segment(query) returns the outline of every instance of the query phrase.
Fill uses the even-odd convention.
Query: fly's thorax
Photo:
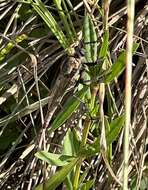
[[[71,74],[75,73],[79,70],[81,62],[82,61],[78,58],[76,58],[72,56],[70,56],[68,60],[63,63],[62,66],[61,70],[64,75],[67,76],[71,75]]]

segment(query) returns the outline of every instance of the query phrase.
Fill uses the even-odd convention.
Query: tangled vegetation
[[[119,189],[144,190],[148,189],[148,130],[147,125],[148,109],[148,0],[125,1],[121,0],[113,1],[85,0],[81,1],[57,0],[50,1],[32,0],[0,0],[0,7],[0,128],[0,189],[25,190],[51,190],[55,189],[80,190],[94,189],[99,190]]]

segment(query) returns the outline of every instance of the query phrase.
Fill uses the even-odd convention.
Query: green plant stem
[[[77,164],[75,173],[73,186],[73,190],[77,190],[78,189],[79,179],[80,173],[81,165],[83,161],[83,158],[81,158],[81,159],[78,164]]]
[[[86,144],[87,138],[88,135],[91,122],[89,118],[86,118],[85,123],[84,121],[84,126],[83,130],[82,139],[80,147],[81,147],[80,149]],[[84,159],[85,158],[81,158],[76,167],[74,179],[73,186],[73,190],[77,190],[79,185],[79,180],[81,165]]]
[[[99,85],[94,85],[91,90],[91,99],[90,106],[90,110],[94,110],[93,109],[95,105],[96,96],[99,88]]]
[[[131,115],[131,88],[132,70],[132,57],[133,39],[133,33],[134,15],[134,7],[135,3],[134,0],[128,0],[128,15],[127,32],[127,47],[126,64],[126,76],[125,93],[125,126],[124,143],[124,168],[123,185],[123,190],[128,190],[128,168],[129,150],[129,131]]]
[[[63,6],[67,14],[67,21],[69,25],[69,26],[71,29],[72,37],[71,35],[72,39],[73,40],[77,38],[77,34],[75,28],[74,29],[74,24],[73,23],[70,15],[67,8],[65,1],[64,0],[62,1],[63,5]],[[69,31],[68,29],[67,33]]]
[[[64,28],[67,34],[67,36],[70,40],[72,43],[73,39],[73,35],[69,24],[67,21],[66,15],[65,15],[63,10],[61,6],[61,3],[58,3],[61,1],[55,0],[54,1],[54,2],[58,10],[59,15],[64,25]],[[67,15],[68,17],[68,14]]]

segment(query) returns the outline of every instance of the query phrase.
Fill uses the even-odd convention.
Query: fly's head
[[[62,71],[65,76],[70,76],[72,74],[77,73],[80,69],[81,68],[82,56],[83,54],[80,48],[78,47],[80,46],[77,46],[73,48],[73,52],[72,55],[69,56],[69,58],[65,59],[64,63],[62,65]]]

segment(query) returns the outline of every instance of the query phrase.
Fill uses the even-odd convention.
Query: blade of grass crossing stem
[[[74,38],[73,37],[73,36],[69,23],[67,22],[67,18],[65,17],[67,17],[64,12],[65,12],[62,8],[61,3],[62,2],[58,0],[54,0],[54,2],[56,6],[60,17],[63,23],[64,27],[65,30],[67,34],[67,38],[70,39],[71,44]]]
[[[79,161],[80,158],[76,158],[67,165],[65,166],[60,170],[55,173],[50,179],[46,180],[44,184],[41,184],[36,187],[35,190],[53,190],[57,188],[65,179],[69,172],[71,172],[74,167]]]
[[[124,125],[125,120],[125,116],[123,115],[121,116],[120,116],[114,120],[109,124],[110,126],[110,131],[108,131],[106,135],[107,145],[108,146],[116,140],[121,130]],[[79,153],[80,156],[86,157],[93,156],[97,153],[100,152],[100,146],[99,139],[97,138],[92,145],[87,146],[83,147],[82,148]]]
[[[109,70],[108,74],[106,74],[104,81],[106,83],[110,83],[115,77],[119,78],[117,77],[123,72],[125,68],[126,53],[125,51],[121,53],[118,58],[116,62],[115,60],[115,62],[111,67]],[[137,44],[136,42],[133,46],[133,50],[132,53],[134,54],[139,46],[138,42]]]
[[[29,105],[30,106],[26,106],[26,107],[19,110],[17,110],[19,111],[15,113],[11,115],[11,114],[0,119],[0,126],[4,126],[4,125],[9,123],[10,122],[14,121],[18,119],[18,115],[20,119],[22,117],[23,117],[39,109],[39,101],[38,101],[34,103]],[[46,98],[42,99],[41,100],[41,105],[42,107],[46,105],[48,103],[49,99],[47,96]]]
[[[34,9],[41,17],[50,29],[52,32],[56,37],[59,41],[63,48],[65,49],[69,47],[69,44],[64,34],[57,23],[52,15],[45,6],[40,0],[35,0],[35,4],[32,0],[30,1],[31,5]]]
[[[0,52],[0,61],[2,61],[11,50],[14,46],[15,48],[15,42],[17,44],[28,38],[25,34],[21,34],[23,35],[18,36],[13,40],[9,42],[6,46],[6,47],[3,48]]]
[[[74,17],[75,15],[75,19],[78,25],[82,24],[81,23],[81,22],[78,15],[74,9],[72,2],[70,0],[66,0],[67,5],[68,5],[71,10],[70,14],[72,11],[73,15]],[[73,23],[73,21],[71,22]],[[64,2],[65,2],[65,1],[64,0]],[[72,25],[73,25],[74,24],[72,24]],[[74,28],[74,30],[75,30],[75,29]]]
[[[129,129],[131,122],[131,91],[132,69],[132,58],[133,40],[133,31],[134,23],[135,1],[129,0],[127,2],[127,12],[128,16],[127,29],[127,42],[126,67],[126,72],[125,91],[125,125],[124,144],[124,169],[123,186],[123,190],[128,190],[128,168],[129,150]]]
[[[64,6],[65,12],[68,14],[66,14],[68,22],[69,22],[69,26],[71,27],[71,31],[73,36],[73,39],[76,39],[77,38],[77,34],[75,29],[74,26],[73,22],[70,15],[66,5],[65,0],[63,0],[62,2],[63,4],[63,8]]]
[[[88,137],[89,130],[91,123],[90,119],[88,118],[86,118],[84,122],[84,124],[82,134],[82,140],[80,146],[80,147],[84,147],[87,141],[87,137]],[[73,190],[77,190],[79,188],[79,184],[80,172],[82,163],[84,158],[81,158],[79,162],[77,163],[75,173],[73,185]]]

